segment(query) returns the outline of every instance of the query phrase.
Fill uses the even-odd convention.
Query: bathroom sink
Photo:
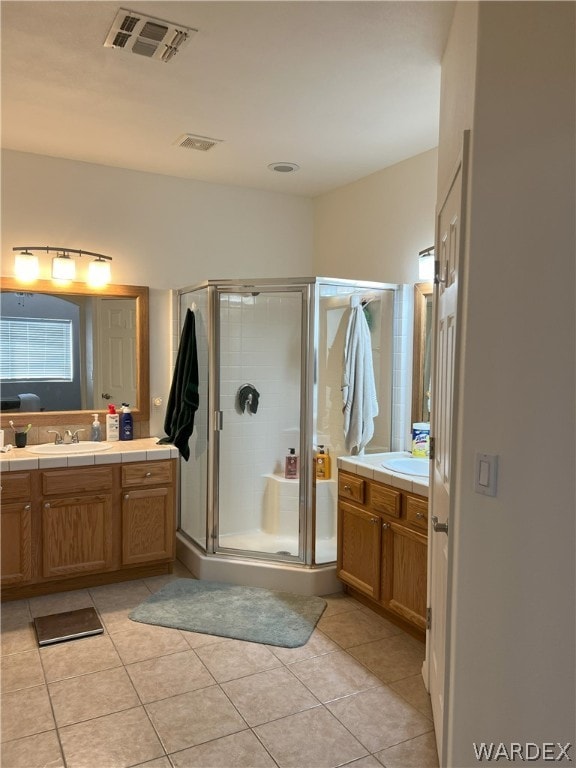
[[[105,451],[112,448],[112,444],[107,442],[85,441],[81,441],[77,443],[63,444],[65,443],[58,444],[50,443],[28,446],[28,451],[32,453],[44,455],[56,455],[79,454],[92,453]]]
[[[382,466],[386,469],[399,473],[416,476],[428,477],[429,473],[429,461],[427,458],[407,457],[390,458],[382,462]]]

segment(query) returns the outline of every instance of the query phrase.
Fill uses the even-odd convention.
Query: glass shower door
[[[303,334],[306,315],[304,288],[288,290],[279,288],[259,291],[218,289],[215,306],[217,374],[214,378],[215,393],[216,481],[215,547],[217,551],[284,560],[303,559],[303,549],[301,531],[305,498],[301,491],[300,478],[288,479],[284,476],[285,458],[292,447],[299,457],[301,428],[304,410],[302,394]]]

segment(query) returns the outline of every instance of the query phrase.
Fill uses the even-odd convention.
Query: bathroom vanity
[[[45,456],[33,455],[34,446],[2,455],[0,466],[2,491],[1,514],[1,565],[0,580],[3,601],[167,573],[171,572],[175,546],[175,490],[178,452],[174,446],[157,446],[155,438],[114,443],[109,450],[92,454]]]
[[[338,549],[337,574],[350,593],[402,627],[423,638],[426,626],[428,518],[428,480],[386,471],[381,468],[381,455],[375,456],[351,457],[338,460]]]

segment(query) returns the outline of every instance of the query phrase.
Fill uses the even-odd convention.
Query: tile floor
[[[152,768],[332,768],[345,765],[360,768],[436,768],[437,762],[430,705],[420,674],[424,653],[423,645],[348,596],[327,596],[328,606],[307,645],[296,649],[286,649],[136,623],[127,618],[130,610],[172,578],[192,576],[180,563],[172,575],[6,603],[2,605],[1,660],[1,764],[3,768],[122,768],[137,766]],[[31,621],[33,617],[94,605],[105,627],[105,634],[38,649]]]

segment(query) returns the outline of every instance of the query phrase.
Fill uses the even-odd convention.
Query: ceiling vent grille
[[[158,19],[125,9],[120,9],[104,42],[104,46],[121,50],[165,62],[169,61],[198,30]]]
[[[183,148],[206,152],[217,144],[222,142],[223,140],[190,134],[182,134],[174,143]]]

